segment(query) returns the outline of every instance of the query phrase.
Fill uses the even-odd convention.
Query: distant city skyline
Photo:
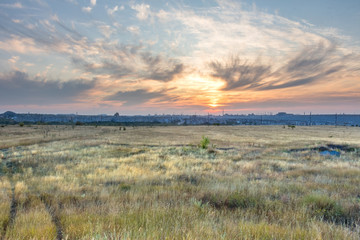
[[[124,115],[151,114],[221,114],[223,110],[230,114],[256,114],[285,112],[299,114],[311,112],[315,114],[336,113],[360,114],[360,108],[360,1],[356,0],[272,1],[263,0],[233,1],[229,0],[199,1],[184,0],[176,1],[150,1],[40,0],[14,1],[4,0],[0,4],[0,113],[10,110],[19,113],[46,113],[113,114],[117,112]]]

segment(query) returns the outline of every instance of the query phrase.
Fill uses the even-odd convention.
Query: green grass
[[[0,130],[0,223],[3,229],[0,233],[3,239],[55,239],[59,230],[65,239],[359,239],[360,211],[360,132],[359,128],[333,127],[297,127],[293,129],[280,126],[198,126],[176,127],[127,127],[125,132],[117,127],[67,126],[36,126],[32,127],[6,126]],[[351,146],[351,151],[341,151],[341,157],[320,156],[318,152],[310,149],[332,143]],[[12,202],[13,187],[16,204],[16,215],[12,224],[8,224]],[[199,147],[199,143],[204,141],[206,135],[206,147]]]

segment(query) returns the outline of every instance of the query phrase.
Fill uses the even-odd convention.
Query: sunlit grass
[[[68,126],[36,126],[32,127],[6,126],[0,130],[1,159],[0,222],[4,227],[9,220],[12,197],[16,200],[17,212],[13,223],[0,233],[8,239],[55,239],[60,228],[63,238],[72,239],[358,239],[360,216],[360,132],[358,128],[334,127],[297,127],[293,129],[280,126],[200,126],[178,127],[128,127],[122,132],[118,127]],[[354,151],[341,151],[341,157],[323,156],[312,149],[329,143],[354,146]],[[205,148],[198,147],[204,137],[210,141]]]

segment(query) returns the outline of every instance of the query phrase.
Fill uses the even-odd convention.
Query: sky
[[[38,0],[16,1],[0,0],[0,112],[7,111],[41,113],[113,114],[117,112],[122,115],[171,114],[217,114],[223,111],[230,114],[267,113],[287,112],[292,113],[360,113],[360,0],[312,0],[298,1],[276,0],[208,0],[137,1],[109,0]]]

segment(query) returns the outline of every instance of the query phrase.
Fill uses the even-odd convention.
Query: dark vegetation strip
[[[328,144],[325,146],[316,147],[310,148],[304,148],[294,149],[290,149],[289,152],[293,152],[310,151],[319,151],[319,152],[323,151],[338,150],[346,152],[353,152],[357,151],[357,148],[353,146],[345,145],[332,144]]]

